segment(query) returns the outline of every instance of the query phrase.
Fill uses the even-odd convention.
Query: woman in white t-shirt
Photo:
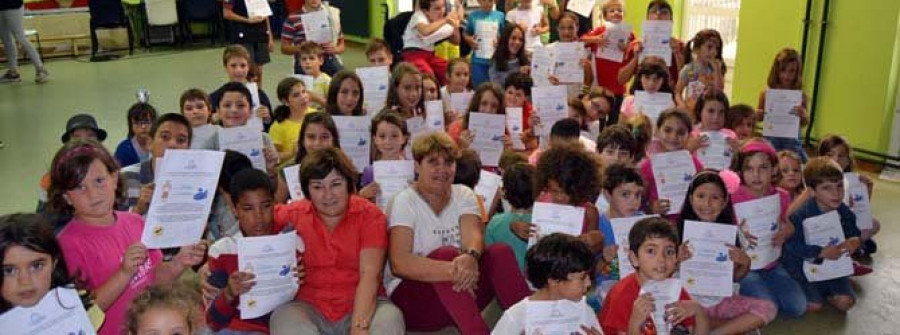
[[[499,243],[484,247],[482,219],[474,192],[466,186],[453,184],[456,170],[456,160],[459,156],[457,147],[449,136],[441,132],[418,137],[413,144],[413,154],[418,180],[396,195],[388,207],[389,221],[389,268],[386,277],[386,288],[393,302],[403,311],[407,329],[411,331],[435,331],[448,326],[456,326],[462,334],[487,334],[490,330],[479,313],[495,296],[503,309],[508,308],[531,293],[518,268],[513,251],[509,246]]]
[[[419,7],[413,14],[403,34],[403,61],[411,63],[417,67],[421,72],[432,74],[439,80],[441,85],[446,85],[446,76],[447,61],[438,57],[434,53],[437,42],[448,38],[452,44],[458,44],[460,39],[459,26],[461,18],[457,11],[445,12],[445,0],[419,0]]]

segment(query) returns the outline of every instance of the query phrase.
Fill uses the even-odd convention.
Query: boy
[[[61,136],[61,142],[65,144],[72,140],[85,140],[89,139],[97,141],[101,143],[106,139],[107,133],[104,129],[100,128],[95,118],[89,114],[77,114],[67,120],[65,131]],[[43,175],[39,184],[38,201],[36,208],[36,213],[44,213],[47,205],[47,191],[50,185],[50,173],[48,172]]]
[[[240,45],[230,45],[225,48],[222,59],[225,70],[229,78],[229,82],[234,82],[246,85],[248,82],[248,75],[252,63],[250,55],[247,49]],[[260,105],[256,110],[257,115],[263,119],[266,131],[271,124],[272,119],[270,112],[272,109],[270,101],[266,93],[261,88],[259,84],[257,92]],[[214,120],[222,117],[220,115],[216,115],[223,95],[223,90],[227,84],[214,91],[209,96]]]
[[[262,85],[262,66],[270,62],[270,53],[274,51],[274,42],[268,17],[253,16],[249,16],[245,1],[241,0],[223,0],[223,18],[232,22],[230,31],[231,35],[229,39],[231,43],[240,44],[248,51],[248,59],[259,66],[258,84]]]
[[[508,201],[511,209],[502,213],[494,215],[487,226],[485,234],[485,244],[504,243],[510,246],[516,257],[520,270],[525,271],[525,262],[528,238],[530,237],[532,228],[531,219],[531,210],[535,201],[534,190],[534,180],[536,173],[536,168],[523,162],[514,164],[505,170],[502,177],[503,185],[502,190],[503,198]]]
[[[454,184],[462,184],[474,190],[480,179],[480,173],[482,166],[478,152],[470,149],[465,149],[460,151],[460,157],[456,159],[456,171],[454,179]],[[493,199],[485,199],[480,195],[476,195],[482,219],[482,223],[487,223],[493,208],[487,208],[495,203]]]
[[[839,258],[844,254],[853,254],[860,246],[860,230],[856,227],[856,216],[843,201],[844,191],[843,174],[839,165],[828,157],[817,157],[809,161],[803,169],[803,176],[810,196],[788,217],[797,228],[794,234],[786,241],[782,262],[785,268],[804,290],[808,300],[807,309],[813,311],[820,310],[825,299],[840,311],[845,312],[855,305],[855,295],[848,276],[820,282],[808,282],[802,270],[804,260],[820,263],[825,259],[834,260]],[[803,220],[826,213],[835,209],[840,217],[840,224],[846,239],[843,243],[824,247],[806,244]]]
[[[242,84],[235,82],[231,82],[220,88],[221,93],[221,99],[218,104],[218,109],[222,112],[220,117],[221,119],[222,128],[229,128],[245,126],[251,116],[251,98],[250,91]],[[278,162],[278,154],[268,133],[262,133],[263,145],[263,150],[266,162],[266,168],[270,176],[276,176],[275,166]],[[218,141],[215,146],[220,149]]]
[[[169,149],[189,149],[192,136],[192,129],[187,118],[180,114],[172,113],[167,113],[158,118],[150,130],[151,141],[150,148],[151,159],[122,168],[121,173],[127,192],[127,204],[132,212],[142,215],[146,215],[153,194],[156,165],[159,158],[164,157],[165,151]]]
[[[332,78],[327,74],[321,72],[321,68],[323,63],[323,48],[319,45],[309,41],[302,43],[299,48],[299,53],[300,65],[304,73],[313,77],[313,87],[307,88],[313,107],[320,111],[324,111],[329,86]]]
[[[601,212],[599,223],[599,227],[604,236],[604,251],[602,255],[602,264],[598,264],[598,270],[602,271],[597,275],[603,279],[619,280],[618,266],[615,237],[612,227],[611,219],[631,217],[644,214],[640,211],[643,193],[643,180],[637,170],[626,165],[614,164],[606,167],[603,180],[601,197],[605,203],[605,208],[598,207]]]
[[[610,44],[606,37],[608,28],[607,25],[601,25],[583,36],[582,39],[588,46],[595,55],[595,67],[596,71],[595,76],[598,85],[610,90],[615,96],[608,122],[614,125],[618,120],[619,109],[625,93],[625,85],[619,82],[617,78],[619,70],[624,66],[624,62],[606,59],[599,57],[600,53],[603,48],[617,48],[624,52],[627,50],[629,43],[635,39],[633,32],[628,36],[627,40],[621,40],[616,43]],[[618,25],[622,23],[624,14],[623,3],[619,0],[611,0],[604,3],[601,8],[604,21],[608,22],[612,25]]]
[[[528,305],[552,301],[567,302],[575,304],[581,308],[564,317],[580,317],[580,330],[587,334],[600,334],[598,321],[595,315],[588,305],[583,302],[584,293],[590,285],[593,256],[586,244],[576,237],[560,233],[556,233],[544,237],[538,241],[536,245],[529,249],[526,256],[528,281],[538,290],[530,296],[517,303],[506,310],[494,329],[493,334],[525,334]]]
[[[234,333],[269,332],[268,315],[252,319],[242,319],[238,310],[239,296],[249,291],[255,285],[253,273],[238,272],[237,240],[244,237],[264,236],[273,234],[274,189],[267,175],[255,169],[245,169],[234,175],[229,186],[231,201],[230,207],[237,217],[241,231],[234,236],[226,237],[215,242],[209,251],[209,259],[208,264],[210,272],[209,283],[220,290],[206,313],[207,325],[216,332],[226,329]],[[303,266],[298,257],[297,267],[298,281],[303,278]]]
[[[606,296],[599,317],[605,335],[626,334],[633,335],[655,333],[655,329],[664,325],[655,325],[650,319],[655,307],[652,295],[648,293],[640,295],[641,287],[649,281],[659,281],[669,279],[676,269],[677,261],[678,237],[674,227],[664,218],[652,217],[638,221],[629,233],[629,259],[636,272],[624,278],[615,285]],[[687,330],[683,327],[693,327],[693,334],[709,334],[708,320],[702,306],[697,302],[692,300],[688,293],[682,288],[678,302],[669,306],[665,312],[667,324],[672,324],[677,329]]]
[[[369,62],[369,66],[387,66],[391,68],[393,64],[393,55],[388,44],[385,40],[378,38],[372,38],[365,51],[366,56]]]
[[[290,14],[284,23],[281,38],[281,50],[282,54],[294,56],[294,74],[310,74],[302,69],[301,63],[299,46],[304,42],[308,40],[301,18],[301,14],[322,11],[326,11],[328,14],[329,24],[332,40],[328,42],[320,44],[324,51],[323,62],[320,70],[332,76],[344,68],[339,55],[345,51],[344,37],[340,23],[340,10],[321,0],[306,0],[304,5],[296,12]]]
[[[734,131],[738,140],[745,140],[755,136],[755,111],[751,106],[744,104],[734,104],[728,111],[726,115],[726,128]]]
[[[578,148],[582,149],[587,152],[593,152],[596,145],[594,142],[581,136],[581,130],[578,121],[572,118],[564,118],[556,122],[551,129],[549,142],[550,146],[572,144],[579,144]],[[536,164],[543,150],[537,149],[528,158],[530,164]]]
[[[636,156],[637,146],[636,140],[629,130],[625,126],[619,125],[612,125],[603,129],[597,139],[597,151],[603,166],[610,166],[613,164],[622,164],[630,167],[634,167],[634,162],[633,158]]]
[[[640,40],[635,39],[630,44],[628,49],[625,53],[622,64],[626,64],[618,72],[618,83],[624,85],[629,82],[636,71],[640,60],[639,54],[643,51],[643,46]],[[669,78],[678,78],[679,71],[684,65],[685,60],[683,51],[684,43],[673,36],[670,43],[672,50],[672,58],[669,62]],[[648,5],[646,20],[659,20],[672,21],[672,6],[665,0],[652,0]]]
[[[478,57],[479,40],[476,29],[479,23],[485,23],[497,25],[496,33],[493,37],[495,46],[504,28],[505,17],[503,13],[498,11],[494,10],[494,0],[478,0],[480,9],[470,12],[467,19],[467,23],[463,37],[464,41],[475,51],[472,56],[471,61],[471,87],[478,87],[481,83],[489,81],[489,70],[491,62],[491,55],[486,55],[486,58]]]

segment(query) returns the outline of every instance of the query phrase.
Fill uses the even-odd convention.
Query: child
[[[482,164],[478,152],[471,149],[463,149],[459,151],[459,156],[456,160],[456,167],[453,184],[457,184],[464,185],[474,190],[480,179],[480,172],[482,169]],[[481,223],[485,225],[493,214],[493,206],[499,193],[496,193],[494,199],[485,199],[482,195],[476,194],[477,203],[480,213]]]
[[[678,108],[666,109],[661,113],[656,123],[657,129],[655,133],[656,140],[655,147],[648,150],[648,154],[652,156],[657,153],[662,153],[686,150],[685,146],[688,135],[691,131],[692,127],[690,118],[685,110]],[[640,171],[646,187],[647,199],[649,203],[648,212],[656,214],[665,214],[669,212],[672,199],[660,199],[657,190],[655,176],[650,159],[645,159],[640,165]],[[703,166],[695,154],[690,154],[696,171],[703,171]]]
[[[327,1],[317,0],[306,0],[304,4],[299,11],[290,14],[284,22],[281,37],[281,54],[294,55],[294,74],[308,74],[301,65],[300,45],[308,40],[300,15],[320,11],[327,12],[328,24],[331,31],[331,40],[320,45],[324,52],[320,70],[331,77],[344,68],[339,55],[345,51],[344,37],[342,31],[339,8],[331,7]]]
[[[617,255],[618,247],[612,227],[612,219],[631,217],[644,214],[641,210],[642,199],[644,191],[642,178],[636,169],[622,164],[613,164],[605,167],[601,198],[606,200],[607,207],[600,213],[598,228],[604,235],[604,248],[594,272],[596,279],[595,288],[599,291],[606,285],[602,286],[603,281],[616,281],[621,280]],[[590,297],[604,299],[598,294]],[[593,301],[598,308],[600,301]]]
[[[326,111],[331,115],[360,116],[365,114],[363,107],[363,88],[361,80],[355,72],[342,70],[335,75],[330,84],[327,97]]]
[[[806,188],[802,178],[802,167],[801,158],[795,152],[784,150],[777,153],[778,159],[778,173],[776,177],[776,182],[778,187],[788,192],[792,203],[801,194],[803,193]]]
[[[78,114],[69,118],[66,123],[65,131],[61,136],[61,142],[64,144],[71,140],[82,139],[91,139],[101,143],[106,139],[107,135],[106,130],[100,128],[95,118],[89,114]],[[47,204],[47,191],[50,185],[50,173],[46,172],[42,177],[39,184],[38,201],[36,208],[37,213],[45,213]],[[65,222],[55,222],[56,220],[50,219],[55,227],[59,223]]]
[[[799,54],[796,50],[789,48],[784,48],[776,56],[768,76],[767,83],[767,89],[802,90],[802,61]],[[798,138],[789,138],[767,137],[766,139],[770,141],[775,149],[779,151],[784,150],[790,150],[796,152],[801,158],[804,163],[808,159],[800,140],[801,133],[798,131]],[[809,117],[806,110],[808,99],[806,93],[802,93],[802,103],[794,108],[792,113],[800,118],[801,129],[809,123]],[[766,92],[764,89],[760,94],[757,106],[757,120],[764,120],[765,96]]]
[[[223,85],[218,91],[222,93],[218,108],[221,112],[221,118],[222,128],[229,128],[246,126],[251,116],[251,96],[250,92],[245,85],[234,82]],[[266,166],[270,174],[274,175],[275,166],[278,161],[278,152],[274,146],[271,138],[268,133],[263,133],[263,150],[266,160]],[[259,108],[258,112],[263,108]]]
[[[224,49],[222,61],[230,82],[235,82],[245,84],[249,83],[248,76],[252,62],[249,52],[246,48],[240,45],[229,45]],[[262,90],[262,86],[258,85],[257,93],[260,105],[256,107],[255,113],[259,117],[263,119],[266,130],[271,123],[270,112],[272,107],[269,99],[266,93]],[[211,109],[215,119],[224,92],[223,90],[226,84],[221,87],[210,94]],[[222,115],[217,117],[221,119]],[[252,99],[248,100],[252,102]]]
[[[611,60],[600,57],[603,48],[617,48],[624,52],[628,49],[628,45],[636,38],[632,32],[626,40],[621,40],[616,43],[607,39],[607,30],[611,27],[619,25],[623,22],[624,12],[624,7],[622,1],[618,0],[611,0],[605,2],[601,7],[604,24],[585,34],[581,38],[589,47],[595,55],[595,62],[597,85],[611,91],[614,95],[614,102],[611,106],[612,113],[609,116],[608,123],[615,124],[618,120],[620,106],[625,94],[625,84],[618,81],[618,72],[626,64],[623,62]]]
[[[151,128],[150,133],[151,140],[150,145],[150,152],[152,159],[121,168],[120,175],[127,192],[127,204],[132,212],[141,215],[145,215],[149,209],[149,205],[153,194],[157,166],[167,149],[179,149],[184,150],[188,149],[191,142],[192,135],[190,123],[182,114],[168,113],[162,115]]]
[[[533,106],[531,102],[531,92],[534,84],[532,78],[525,73],[519,72],[515,72],[508,75],[505,79],[503,86],[505,91],[504,104],[507,108],[512,107],[517,107],[522,108],[522,132],[521,139],[526,149],[515,152],[525,155],[526,159],[529,153],[538,148],[539,145],[537,136],[533,136],[532,120],[534,116],[533,111]],[[504,143],[505,147],[512,148],[512,143],[508,136],[504,136]]]
[[[642,113],[620,119],[625,122],[621,122],[632,135],[634,137],[637,147],[632,161],[638,164],[644,160],[645,160],[648,154],[650,145],[653,140],[653,128],[654,126],[650,118],[645,114]]]
[[[588,113],[582,100],[575,98],[570,98],[567,105],[568,107],[567,118],[575,120],[579,129],[579,141],[585,144],[588,151],[593,152],[596,147],[596,142],[590,138],[597,139],[596,135],[592,136],[589,127],[590,121],[588,115]]]
[[[683,237],[684,227],[684,222],[688,220],[731,225],[737,225],[726,185],[719,172],[712,170],[699,172],[692,180],[687,193],[678,224],[678,231]],[[694,297],[708,302],[705,310],[714,326],[711,332],[717,334],[741,334],[760,328],[774,320],[777,314],[777,307],[771,301],[737,295],[724,298]],[[729,257],[734,264],[734,280],[739,281],[746,276],[750,268],[751,258],[737,244],[729,247]],[[684,245],[691,241],[682,241]]]
[[[619,70],[618,75],[618,83],[625,84],[631,79],[638,67],[641,53],[643,50],[643,45],[641,40],[635,38],[630,44],[628,49],[625,53],[623,61],[626,65]],[[669,80],[674,80],[679,77],[679,72],[683,67],[685,63],[684,54],[684,43],[673,36],[669,43],[672,49],[672,56],[670,60],[662,60],[664,64],[668,64],[668,73]],[[646,19],[653,20],[672,21],[673,13],[671,5],[665,0],[653,0],[648,3]]]
[[[70,275],[76,276],[94,295],[97,303],[106,313],[106,319],[98,334],[119,334],[125,323],[125,312],[128,304],[146,288],[153,284],[169,284],[180,276],[184,270],[201,262],[206,249],[204,242],[182,247],[171,262],[162,262],[162,253],[158,250],[149,250],[140,242],[144,224],[143,218],[135,214],[113,210],[117,192],[123,192],[119,185],[117,164],[105,149],[94,141],[73,141],[62,148],[54,157],[51,170],[50,204],[53,212],[71,214],[72,218],[58,234],[59,241]]]
[[[586,113],[585,127],[586,126],[591,139],[596,139],[600,132],[608,125],[615,124],[618,120],[613,121],[612,117],[614,113],[618,119],[618,112],[617,103],[621,103],[617,99],[613,92],[606,88],[602,87],[593,87],[587,94],[583,94],[580,99]]]
[[[460,39],[459,25],[461,20],[456,11],[445,13],[445,1],[433,0],[419,0],[417,8],[413,14],[403,34],[403,60],[412,64],[422,72],[434,74],[442,84],[446,82],[445,74],[447,62],[435,55],[435,42],[449,37],[452,43],[458,44]]]
[[[386,109],[375,116],[372,120],[370,129],[371,135],[371,140],[374,145],[372,162],[383,160],[405,160],[404,151],[409,141],[410,135],[407,129],[406,123],[400,115],[388,109]],[[365,167],[362,174],[360,191],[358,195],[367,199],[374,200],[376,196],[380,191],[380,186],[374,180],[374,171],[373,164]]]
[[[237,333],[261,332],[269,333],[268,315],[250,319],[241,318],[237,307],[240,295],[248,292],[256,283],[252,273],[238,271],[238,238],[272,235],[274,200],[274,189],[267,175],[259,170],[248,169],[239,172],[231,179],[230,187],[231,208],[238,218],[240,229],[238,234],[218,240],[210,247],[208,265],[211,272],[209,283],[221,290],[206,313],[206,321],[212,330],[217,332],[224,330]],[[298,280],[302,280],[302,264],[298,262]]]
[[[518,7],[507,12],[506,19],[509,22],[519,27],[524,34],[524,46],[525,52],[529,55],[533,52],[534,46],[542,46],[541,35],[550,31],[549,23],[544,13],[544,5],[534,6],[533,1],[518,1]],[[558,15],[559,10],[553,0],[554,9]]]
[[[722,41],[720,34],[712,29],[705,29],[698,32],[687,44],[684,55],[686,63],[680,71],[675,88],[675,98],[677,105],[693,111],[697,98],[705,91],[712,88],[720,90],[724,90],[724,74],[726,69],[721,57]]]
[[[556,122],[551,129],[549,143],[550,147],[558,145],[572,145],[588,153],[592,153],[596,146],[594,142],[581,136],[579,125],[575,119],[569,118],[565,118]],[[543,149],[536,149],[529,156],[527,161],[531,164],[536,164],[543,153]]]
[[[523,163],[517,163],[503,171],[502,193],[504,198],[510,205],[510,210],[492,216],[485,232],[485,244],[502,243],[508,244],[515,254],[520,270],[526,271],[525,257],[529,239],[533,228],[531,222],[531,210],[535,201],[534,190],[534,179],[537,171],[534,166]]]
[[[396,65],[391,75],[391,82],[388,91],[386,106],[397,112],[406,119],[417,116],[424,115],[424,103],[422,89],[423,74],[416,67],[409,63],[403,62]]]
[[[324,111],[327,103],[326,98],[331,79],[329,75],[322,72],[321,68],[323,61],[323,49],[319,44],[308,41],[300,44],[299,49],[300,64],[305,74],[314,78],[313,87],[309,88],[310,100],[317,110]]]
[[[767,141],[757,138],[746,141],[732,160],[731,170],[737,172],[741,180],[741,184],[737,191],[732,194],[732,202],[736,204],[778,194],[779,198],[779,227],[772,239],[773,246],[781,246],[787,238],[794,234],[794,225],[787,221],[786,214],[790,201],[790,197],[787,192],[774,186],[773,179],[778,161],[775,151]],[[788,275],[780,261],[774,261],[761,269],[751,271],[745,278],[740,281],[740,294],[771,301],[777,305],[780,314],[796,318],[802,316],[806,310],[806,299],[800,286]],[[747,236],[746,229],[742,227],[743,232]]]
[[[620,280],[607,295],[603,302],[604,307],[599,314],[599,321],[605,334],[639,334],[656,333],[656,328],[664,327],[649,320],[654,310],[653,296],[648,293],[640,295],[641,287],[649,281],[658,281],[670,278],[676,269],[678,244],[679,239],[677,233],[670,223],[663,218],[653,217],[640,220],[633,227],[628,235],[629,249],[628,257],[636,272]],[[699,303],[691,299],[690,295],[682,287],[678,302],[669,306],[665,312],[667,323],[686,331],[683,327],[693,327],[692,334],[709,334],[709,325],[706,314]]]
[[[497,43],[496,50],[488,71],[488,76],[491,82],[497,85],[503,85],[508,76],[514,73],[526,73],[530,71],[530,62],[526,54],[524,46],[526,30],[517,24],[509,24],[504,27]]]
[[[190,149],[217,150],[217,134],[218,126],[211,124],[211,116],[209,96],[203,91],[196,88],[185,90],[179,99],[179,105],[181,108],[181,114],[185,116],[190,122],[192,129],[193,136],[190,144]]]
[[[729,102],[727,97],[722,90],[714,88],[710,88],[698,96],[694,105],[693,114],[694,118],[698,123],[692,132],[685,146],[691,151],[695,153],[697,149],[709,146],[708,137],[702,132],[717,132],[726,138],[726,154],[731,155],[731,147],[738,147],[736,140],[737,136],[733,130],[726,128],[726,113],[729,109]]]
[[[118,144],[115,153],[115,157],[120,166],[128,166],[149,159],[149,150],[150,140],[149,131],[157,117],[157,112],[153,106],[142,102],[138,102],[131,106],[127,112],[128,130],[128,137]]]
[[[282,104],[275,111],[274,117],[275,121],[269,132],[273,144],[278,153],[279,161],[282,162],[279,167],[283,167],[291,162],[297,153],[297,149],[296,145],[302,123],[307,113],[313,113],[318,111],[309,106],[309,94],[303,81],[294,77],[287,77],[280,82],[277,88],[277,95]]]
[[[505,18],[504,13],[499,11],[493,10],[495,4],[493,0],[478,0],[479,6],[479,10],[474,10],[468,13],[466,20],[467,22],[463,38],[468,45],[472,48],[473,52],[471,59],[472,75],[471,86],[478,87],[481,83],[489,81],[489,70],[492,57],[484,58],[478,56],[479,42],[476,29],[479,23],[492,23],[497,25],[496,31],[497,35],[493,36],[495,44],[497,42],[497,38],[504,28]]]
[[[731,106],[726,115],[726,128],[734,131],[737,136],[737,139],[742,141],[757,136],[754,129],[756,123],[755,110],[750,106],[746,104],[736,104]]]
[[[621,164],[633,167],[635,163],[634,158],[638,156],[638,148],[637,141],[628,128],[622,125],[612,125],[604,129],[597,138],[597,152],[603,166],[607,167],[613,164]]]
[[[654,56],[647,56],[640,64],[629,91],[630,95],[623,100],[620,111],[621,117],[628,118],[639,113],[635,109],[635,98],[634,96],[636,91],[644,91],[650,94],[661,92],[668,93],[672,93],[671,79],[670,78],[664,62],[661,58]]]
[[[423,74],[423,80],[422,84],[423,90],[423,101],[442,101],[441,97],[440,84],[434,76],[426,73],[427,74]]]
[[[517,303],[506,310],[494,329],[492,334],[518,334],[525,333],[528,305],[544,301],[568,301],[578,304],[581,308],[578,315],[565,315],[565,317],[580,317],[580,330],[588,334],[601,334],[596,315],[584,301],[584,295],[591,282],[591,269],[593,265],[593,256],[585,244],[576,238],[565,234],[557,233],[542,238],[535,246],[528,250],[526,257],[527,261],[527,277],[532,286],[537,289],[533,294]]]
[[[854,172],[856,166],[852,148],[844,137],[839,135],[827,135],[820,140],[817,152],[819,156],[829,157],[839,165],[844,173]],[[864,256],[874,254],[877,250],[877,246],[872,237],[880,231],[880,223],[877,219],[873,218],[873,228],[869,229],[862,229],[860,237],[862,245],[858,252],[855,256]],[[867,176],[859,173],[859,181],[866,186],[870,200],[873,193],[874,182]],[[844,201],[849,206],[853,205],[849,195],[848,182],[844,183],[845,192]]]
[[[456,93],[463,93],[471,91],[470,78],[470,68],[465,58],[457,58],[450,61],[447,67],[447,84],[441,88],[440,93],[444,100],[444,105],[450,107],[450,95]],[[461,116],[470,111],[459,111],[450,109],[450,113]]]
[[[249,17],[245,1],[235,0],[224,0],[223,7],[223,19],[231,21],[229,41],[242,46],[248,51],[247,60],[259,66],[258,82],[261,87],[262,79],[262,66],[270,62],[270,54],[274,49],[275,46],[268,17]]]
[[[809,161],[804,168],[803,175],[807,183],[810,197],[790,215],[790,222],[801,228],[805,219],[836,210],[840,217],[840,225],[847,240],[839,244],[822,247],[806,243],[804,228],[796,229],[795,234],[788,239],[785,245],[785,251],[782,257],[785,268],[804,290],[807,300],[807,308],[812,311],[820,311],[825,300],[842,312],[846,312],[855,305],[856,298],[848,276],[819,282],[808,282],[802,269],[804,261],[821,262],[826,259],[836,260],[846,253],[852,255],[861,247],[860,231],[856,226],[856,217],[847,205],[843,203],[844,194],[842,169],[836,162],[827,157],[818,157]]]
[[[393,55],[387,42],[379,38],[372,38],[366,48],[365,53],[370,66],[387,66],[391,68],[393,64]]]
[[[490,114],[505,114],[504,95],[500,92],[499,88],[491,83],[484,83],[476,90],[474,95],[468,106],[468,110],[462,118],[455,121],[448,126],[447,132],[455,141],[461,149],[469,148],[473,141],[476,134],[469,131],[468,123],[470,113],[474,112]]]
[[[194,322],[198,309],[198,300],[194,292],[188,292],[189,288],[176,285],[174,289],[160,286],[152,287],[134,299],[128,310],[125,329],[127,329],[129,335],[170,334],[193,334],[201,329],[206,328]]]
[[[561,83],[555,75],[550,75],[549,79],[552,84],[556,85],[565,84],[568,88],[569,96],[579,96],[587,92],[593,82],[593,71],[590,62],[588,58],[589,54],[586,50],[579,50],[582,54],[580,65],[584,72],[582,83]],[[563,13],[558,22],[559,42],[578,42],[579,22],[578,15],[568,11]]]
[[[287,165],[300,164],[307,154],[313,151],[329,147],[340,148],[338,130],[333,120],[328,113],[307,113],[302,122],[298,135],[296,146],[296,158]],[[282,170],[279,176],[276,198],[277,203],[285,203],[288,197],[288,192],[287,183]]]

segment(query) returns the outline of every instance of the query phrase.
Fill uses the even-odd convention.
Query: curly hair
[[[195,314],[199,312],[197,304],[203,302],[198,300],[198,296],[193,287],[187,287],[186,284],[178,283],[170,286],[157,285],[149,288],[134,298],[129,307],[126,316],[125,325],[130,334],[138,334],[138,328],[142,317],[148,312],[152,310],[163,309],[171,310],[179,313],[184,319],[189,328],[188,333],[198,327],[195,324]]]
[[[556,182],[569,197],[571,206],[587,202],[593,203],[599,194],[601,188],[599,166],[595,158],[582,149],[580,142],[571,144],[553,146],[542,154],[537,163],[536,193],[546,189],[550,181]]]

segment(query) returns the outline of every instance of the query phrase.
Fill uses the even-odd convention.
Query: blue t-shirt
[[[505,22],[505,16],[502,12],[496,11],[485,12],[485,11],[479,10],[470,12],[467,21],[465,32],[469,35],[475,35],[476,22],[481,21],[496,22],[498,25],[498,34],[497,38],[499,41],[499,34],[503,31]],[[472,61],[473,63],[484,64],[490,64],[490,59],[474,57],[475,53],[473,51]]]
[[[531,222],[531,214],[523,213],[513,213],[507,212],[503,213],[495,214],[490,221],[485,232],[485,244],[490,245],[494,243],[504,243],[510,246],[516,256],[516,260],[520,270],[524,272],[525,266],[525,255],[528,246],[526,241],[521,239],[510,231],[511,224],[516,221]]]

